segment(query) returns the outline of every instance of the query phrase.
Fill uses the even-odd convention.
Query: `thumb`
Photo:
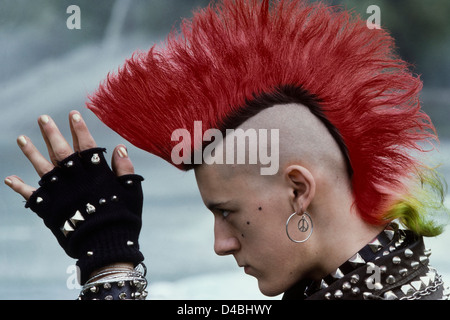
[[[112,157],[112,169],[114,173],[118,176],[120,176],[128,174],[134,174],[134,167],[130,159],[129,160],[128,152],[125,146],[123,145],[118,145],[114,150]]]

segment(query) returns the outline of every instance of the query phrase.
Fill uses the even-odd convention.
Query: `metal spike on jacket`
[[[383,300],[450,300],[450,288],[445,288],[441,277],[434,268],[429,265],[429,258],[431,251],[425,249],[423,238],[408,230],[399,229],[396,224],[392,223],[374,239],[332,273],[319,281],[301,281],[285,292],[283,299],[330,300],[360,300],[364,299]]]

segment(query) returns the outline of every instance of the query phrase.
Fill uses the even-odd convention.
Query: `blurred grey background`
[[[205,0],[34,0],[0,0],[0,177],[17,174],[30,184],[37,185],[38,177],[17,146],[15,140],[21,134],[29,135],[44,154],[45,148],[36,121],[40,114],[49,114],[56,120],[67,139],[71,139],[67,119],[68,111],[76,109],[81,111],[98,144],[112,150],[118,143],[125,143],[138,173],[144,175],[145,207],[141,244],[149,271],[151,299],[255,299],[264,298],[257,289],[256,280],[243,274],[232,257],[217,257],[213,251],[213,216],[203,207],[192,172],[181,172],[159,159],[133,147],[105,126],[84,106],[87,94],[92,93],[109,72],[113,72],[136,50],[148,50],[153,44],[161,42],[172,28],[176,28],[183,17],[190,17],[192,11],[209,3]],[[430,115],[438,130],[441,140],[440,152],[431,154],[435,160],[442,163],[441,171],[450,181],[450,111],[450,0],[345,1],[329,1],[331,4],[346,6],[365,18],[371,16],[365,11],[369,5],[378,5],[381,10],[381,24],[390,30],[396,39],[400,55],[415,66],[415,72],[421,75],[424,82],[423,108]],[[35,214],[25,209],[23,200],[2,183],[0,187],[0,260],[0,299],[75,299],[78,291],[71,281],[73,260],[66,257],[50,233]],[[446,247],[450,238],[448,230],[438,238],[426,240],[434,251],[430,261],[447,279],[450,274],[450,261]],[[68,29],[65,21],[72,15],[65,10],[71,5],[77,5],[81,10],[81,29]]]

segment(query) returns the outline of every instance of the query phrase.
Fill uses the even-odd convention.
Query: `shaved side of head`
[[[279,130],[279,139],[275,141],[269,138],[267,144],[257,142],[258,154],[266,154],[279,157],[277,160],[279,169],[273,176],[277,176],[283,173],[283,168],[293,164],[303,165],[316,175],[326,175],[328,179],[338,178],[342,180],[349,180],[345,159],[337,143],[321,120],[311,113],[308,107],[298,103],[290,103],[288,104],[279,104],[261,111],[236,128],[244,131],[253,130],[257,131],[262,130]],[[246,163],[238,164],[237,159],[230,164],[214,164],[223,167],[223,173],[230,178],[243,173],[260,174],[261,168],[266,166],[259,161],[255,164]],[[232,132],[216,145],[216,150],[223,152],[225,159],[227,152],[227,142],[234,138],[234,147],[233,154],[235,158],[241,148],[245,148],[246,160],[250,159],[249,152],[254,151],[249,148],[251,136],[245,140],[236,138],[236,133]],[[267,149],[261,153],[260,148]],[[271,174],[266,176],[270,178]]]

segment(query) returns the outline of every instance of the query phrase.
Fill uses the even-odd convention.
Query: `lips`
[[[249,265],[241,264],[239,264],[239,268],[240,267],[244,268],[244,272],[247,274],[250,274],[251,268]]]
[[[239,263],[238,261],[238,266],[242,268],[244,268],[244,272],[247,274],[251,274],[252,267],[251,266],[244,263]]]

